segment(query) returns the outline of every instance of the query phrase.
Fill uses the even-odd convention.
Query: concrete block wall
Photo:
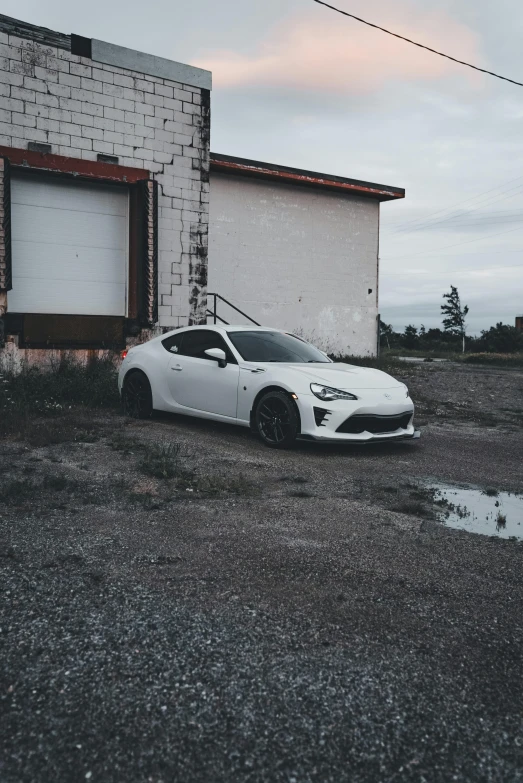
[[[272,326],[296,332],[328,352],[375,355],[377,341],[379,203],[367,198],[304,187],[212,172],[211,183],[209,269],[209,290],[219,293],[264,326]],[[219,304],[218,311],[229,323],[247,323],[236,313]]]
[[[27,149],[28,142],[51,144],[53,154],[95,161],[99,153],[117,156],[121,165],[148,169],[159,184],[158,291],[158,327],[169,328],[205,321],[206,302],[209,177],[210,95],[207,89],[74,55],[70,51],[0,32],[0,145]],[[180,74],[192,70],[180,65]]]

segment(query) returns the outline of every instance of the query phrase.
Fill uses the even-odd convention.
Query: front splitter
[[[399,435],[391,437],[374,437],[371,439],[366,440],[327,438],[317,438],[311,435],[301,435],[297,436],[297,440],[320,443],[355,445],[365,446],[366,445],[371,445],[375,443],[383,443],[387,442],[391,443],[400,441],[421,439],[421,430],[416,430],[411,434]]]

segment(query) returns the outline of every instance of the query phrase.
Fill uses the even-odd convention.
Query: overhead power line
[[[523,227],[520,227],[490,234],[486,236],[457,243],[438,248],[434,251],[421,251],[411,254],[392,256],[384,256],[381,260],[387,260],[409,258],[417,257],[421,255],[426,256],[439,255],[440,251],[451,248],[484,240],[489,238],[519,231],[523,229]]]
[[[462,275],[470,272],[487,271],[491,271],[495,272],[501,269],[510,269],[523,267],[523,264],[517,264],[513,265],[496,266],[495,270],[490,267],[485,267],[467,268],[457,271],[455,269],[449,270],[420,270],[416,272],[382,272],[380,276],[383,277],[398,277],[407,276],[415,280],[419,280],[426,276],[441,275],[447,276],[448,275]]]
[[[494,77],[511,83],[523,87],[523,83],[498,74],[458,59],[412,40],[401,35],[395,33],[382,27],[333,6],[321,0],[313,0],[313,1],[330,9],[331,10],[360,22],[372,28],[377,29],[394,37],[409,43],[417,47],[428,51],[442,57],[480,72],[490,75]]]
[[[500,190],[510,184],[523,179],[523,177],[519,176],[497,186],[467,199],[455,203],[449,206],[419,218],[415,218],[400,224],[395,227],[395,231],[400,232],[408,228],[412,227],[413,224],[424,223],[435,217],[446,218],[446,216],[455,214],[455,208],[474,201],[483,200],[486,195]],[[515,186],[507,191],[502,191],[502,194],[513,190]]]
[[[471,213],[484,208],[490,207],[499,201],[518,196],[523,188],[523,182],[506,190],[500,190],[503,186],[497,189],[501,191],[494,196],[479,196],[475,198],[475,204],[471,198],[466,202],[462,202],[462,207],[461,211],[456,209],[455,207],[440,215],[434,214],[425,218],[418,218],[416,222],[412,222],[407,226],[398,226],[392,229],[395,234],[410,233],[428,225],[432,225],[436,222],[440,222],[455,219],[456,216],[460,216],[467,212]],[[523,179],[522,177],[517,179]]]
[[[488,223],[484,216],[473,219],[456,222],[445,222],[442,227],[440,224],[434,224],[436,232],[452,232],[462,228],[490,229],[488,227],[514,223],[521,223],[523,220],[523,214],[511,215],[507,217],[502,216],[494,218],[488,216]],[[431,231],[433,226],[429,226],[424,229],[425,232]]]
[[[452,221],[460,220],[478,211],[491,207],[498,202],[517,197],[521,195],[523,191],[523,184],[505,192],[493,199],[491,198],[486,201],[478,202],[476,206],[473,206],[467,210],[463,210],[460,212],[451,212],[448,216],[443,216],[437,220],[430,220],[424,223],[420,223],[408,229],[397,229],[392,232],[395,238],[401,239],[401,235],[409,234],[435,226],[444,223],[452,224]]]
[[[443,224],[447,224],[451,228],[458,224],[453,221],[460,221],[468,219],[474,213],[492,206],[500,201],[516,197],[521,195],[523,191],[523,186],[519,186],[513,193],[509,192],[493,200],[478,204],[467,211],[463,211],[459,213],[454,213],[439,220],[426,222],[409,229],[397,230],[392,232],[394,240],[402,239],[400,235],[412,234],[416,232],[429,230],[433,227]],[[473,217],[473,219],[482,219],[486,216],[479,215]]]

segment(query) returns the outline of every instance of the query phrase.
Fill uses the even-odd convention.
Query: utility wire
[[[433,231],[442,232],[453,231],[464,226],[473,226],[487,230],[492,226],[497,226],[498,224],[513,223],[519,223],[523,221],[523,212],[518,213],[510,213],[497,215],[494,212],[494,216],[488,213],[469,217],[466,215],[461,216],[461,219],[456,218],[452,220],[436,223],[423,227],[424,232],[429,232]],[[383,235],[387,241],[391,240],[396,241],[394,235],[387,234],[383,229]]]
[[[455,203],[450,206],[429,214],[423,217],[413,219],[397,225],[395,229],[397,232],[402,231],[415,224],[422,222],[430,221],[431,218],[438,216],[441,218],[445,217],[445,213],[452,215],[455,208],[476,200],[481,199],[488,194],[499,190],[512,183],[523,179],[523,177],[519,176],[504,183],[494,188],[490,189],[475,196]],[[514,186],[508,190],[512,190],[515,186]],[[503,193],[508,191],[502,191]]]
[[[351,18],[373,28],[377,29],[420,48],[480,72],[490,75],[494,77],[511,83],[523,87],[523,83],[500,75],[494,72],[490,71],[460,60],[424,45],[398,34],[392,32],[386,29],[333,6],[321,0],[312,0],[315,2],[343,15]]]
[[[461,207],[465,204],[479,200],[481,201],[488,194],[499,190],[507,185],[520,180],[523,178],[520,176],[491,189],[464,200],[456,202],[448,207],[438,210],[422,217],[414,218],[402,223],[396,225],[394,230],[400,232],[409,229],[414,225],[421,223],[430,222],[432,218],[444,219],[454,214],[457,207]]]
[[[468,256],[472,256],[476,257],[480,255],[504,255],[507,253],[520,253],[523,257],[523,250],[520,248],[514,248],[512,249],[500,250],[494,251],[494,250],[463,253],[458,252],[441,254],[442,257],[455,257],[459,256],[460,258]],[[380,257],[380,260],[387,260],[392,257],[386,256]],[[400,258],[400,256],[397,256],[393,258]]]
[[[402,235],[409,235],[421,231],[429,231],[434,227],[439,227],[451,229],[464,221],[468,222],[469,219],[480,220],[488,217],[489,213],[483,214],[481,212],[476,216],[473,214],[475,210],[470,210],[466,212],[438,221],[434,221],[412,229],[408,231],[398,232],[392,232],[391,237],[395,242],[402,241]],[[500,201],[509,198],[522,195],[520,192],[499,199]],[[482,209],[491,205],[489,204],[480,206],[475,209]],[[492,204],[497,203],[492,201]]]
[[[523,220],[523,214],[515,216],[492,218],[488,217],[488,223],[485,225],[485,217],[477,218],[469,221],[446,223],[442,226],[435,224],[435,230],[430,225],[424,229],[427,232],[434,230],[438,232],[453,232],[459,229],[469,227],[479,229],[487,230],[492,227],[500,225],[521,223]]]
[[[509,269],[523,267],[523,264],[517,264],[513,265],[508,265],[496,266],[495,270],[490,267],[467,268],[459,271],[453,270],[422,270],[416,273],[414,272],[384,272],[380,274],[380,277],[397,277],[406,276],[410,277],[414,280],[418,280],[427,275],[462,275],[469,272],[488,271],[496,271],[500,269]]]
[[[488,235],[484,237],[479,237],[476,239],[469,240],[438,248],[434,251],[420,251],[416,253],[406,255],[388,256],[384,256],[382,260],[387,260],[417,257],[421,255],[426,256],[435,255],[439,255],[440,251],[451,248],[475,242],[482,241],[488,238],[522,230],[523,227],[520,227]]]
[[[446,216],[441,216],[441,219],[423,222],[410,228],[397,228],[391,232],[396,235],[403,234],[410,234],[422,230],[429,229],[433,226],[449,222],[467,217],[475,211],[489,207],[501,201],[520,195],[523,189],[523,185],[519,185],[511,188],[507,191],[503,191],[499,194],[494,199],[490,198],[471,207],[458,213],[454,212]]]

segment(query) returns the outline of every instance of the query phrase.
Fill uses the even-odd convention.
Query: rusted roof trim
[[[30,169],[36,169],[67,174],[83,178],[98,179],[109,181],[131,183],[149,179],[151,173],[145,169],[121,166],[116,164],[85,160],[48,153],[43,153],[16,148],[0,146],[0,156],[8,158],[12,166]]]
[[[211,172],[226,173],[285,182],[302,185],[353,193],[365,197],[383,201],[400,199],[405,197],[405,190],[400,188],[324,174],[261,162],[213,153],[211,153]]]

